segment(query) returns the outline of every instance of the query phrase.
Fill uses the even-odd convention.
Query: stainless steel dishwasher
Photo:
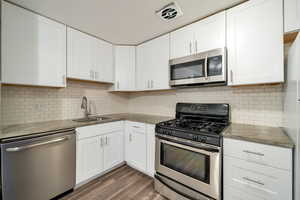
[[[23,138],[15,140],[4,140],[1,146],[1,166],[2,192],[3,200],[48,200],[75,187],[76,161],[76,139],[74,130],[64,130],[44,136],[29,138]]]

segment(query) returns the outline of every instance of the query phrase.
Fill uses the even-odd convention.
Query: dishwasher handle
[[[32,144],[24,146],[15,147],[9,148],[6,149],[7,152],[16,152],[32,148],[45,145],[50,144],[61,142],[65,141],[69,139],[69,136],[64,137],[58,138],[55,139],[43,142]]]

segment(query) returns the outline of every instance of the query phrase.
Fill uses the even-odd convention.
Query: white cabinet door
[[[155,125],[152,125],[148,124],[147,127],[147,171],[150,176],[154,177],[155,171]]]
[[[67,34],[68,40],[68,44],[67,56],[68,60],[67,75],[70,78],[85,80],[93,80],[94,78],[93,63],[93,47],[92,49],[93,42],[93,38],[90,36],[74,29],[70,28],[68,28],[68,36]]]
[[[169,34],[165,35],[145,43],[137,47],[137,88],[140,90],[154,90],[169,89]]]
[[[150,89],[153,90],[159,90],[168,89],[170,88],[169,83],[169,69],[170,47],[170,39],[169,34],[167,34],[149,42],[148,47],[150,50],[150,54],[147,56],[150,57],[152,66],[147,66],[149,67],[151,72],[150,75]]]
[[[229,80],[229,85],[245,85],[252,84],[275,83],[284,81],[283,48],[283,13],[282,0],[251,0],[227,11],[227,37]]]
[[[93,63],[93,67],[95,74],[95,81],[112,83],[114,80],[113,76],[114,72],[113,63],[113,45],[107,42],[94,38],[94,41],[93,46],[94,44],[93,53],[93,58],[94,62]]]
[[[31,85],[57,87],[65,87],[66,83],[66,26],[11,4],[6,2],[2,2],[2,74],[2,83],[14,84]]]
[[[118,131],[105,135],[106,136],[102,136],[104,146],[104,171],[110,169],[124,161],[124,142],[123,131]]]
[[[76,158],[77,162],[76,177],[76,184],[77,184],[90,178],[94,176],[95,176],[103,171],[103,150],[101,142],[101,137],[97,136],[95,137],[87,138],[80,140],[77,141],[77,154]]]
[[[132,123],[127,123],[126,144],[126,161],[131,165],[141,171],[146,172],[147,166],[147,148],[146,141],[147,139],[145,130],[141,131],[141,129],[137,128],[136,125],[129,125]]]
[[[113,75],[114,71],[113,66],[113,45],[111,44],[71,28],[68,28],[68,73],[68,77],[71,78],[83,80],[87,80],[101,82],[106,82],[113,83]]]
[[[115,46],[115,63],[114,61],[115,67],[115,90],[122,91],[135,90],[135,69],[136,63],[135,65],[136,59],[135,61],[136,55],[135,57],[136,52],[136,48],[133,46]]]
[[[300,0],[284,0],[284,30],[286,33],[295,31],[300,30]]]
[[[226,12],[224,11],[204,19],[196,23],[192,24],[192,28],[194,33],[194,38],[195,42],[194,47],[194,52],[199,53],[219,48],[224,48],[226,45],[226,33],[225,35],[226,27]]]
[[[192,51],[194,48],[193,43],[194,45],[194,36],[193,29],[192,25],[190,25],[170,33],[170,58],[172,59],[187,56],[192,54],[193,53]]]
[[[137,45],[136,52],[137,59],[136,57],[136,86],[137,90],[149,90],[150,88],[150,77],[151,71],[150,71],[152,66],[151,65],[151,61],[148,56],[151,53],[147,47],[146,44],[142,44],[138,46]]]

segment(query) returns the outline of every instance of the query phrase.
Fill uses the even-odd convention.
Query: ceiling
[[[174,20],[175,21],[166,22],[160,19],[155,13],[155,11],[170,3],[174,1],[170,0],[8,0],[12,2],[51,18],[55,19],[68,25],[116,44],[129,44],[134,45],[168,32],[218,11],[229,7],[233,5],[245,1],[243,0],[175,0],[181,8],[184,15]]]

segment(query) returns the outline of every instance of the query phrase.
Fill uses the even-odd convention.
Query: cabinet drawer
[[[234,157],[256,163],[290,171],[292,170],[292,150],[287,148],[276,147],[274,146],[255,143],[225,138],[224,141],[224,155]]]
[[[112,132],[123,130],[123,121],[119,121],[115,122],[112,122],[100,124],[88,126],[82,127],[76,129],[77,139],[81,139],[101,135]]]
[[[224,200],[274,200],[270,197],[267,197],[261,196],[257,194],[250,194],[239,190],[234,188],[224,186]]]
[[[146,132],[146,124],[138,122],[127,121],[127,126],[131,129],[135,129],[133,130],[140,132],[144,132],[142,133]]]
[[[260,196],[266,199],[279,200],[292,200],[292,172],[287,171],[266,166],[234,158],[226,156],[224,156],[224,186],[231,187],[247,193]]]

